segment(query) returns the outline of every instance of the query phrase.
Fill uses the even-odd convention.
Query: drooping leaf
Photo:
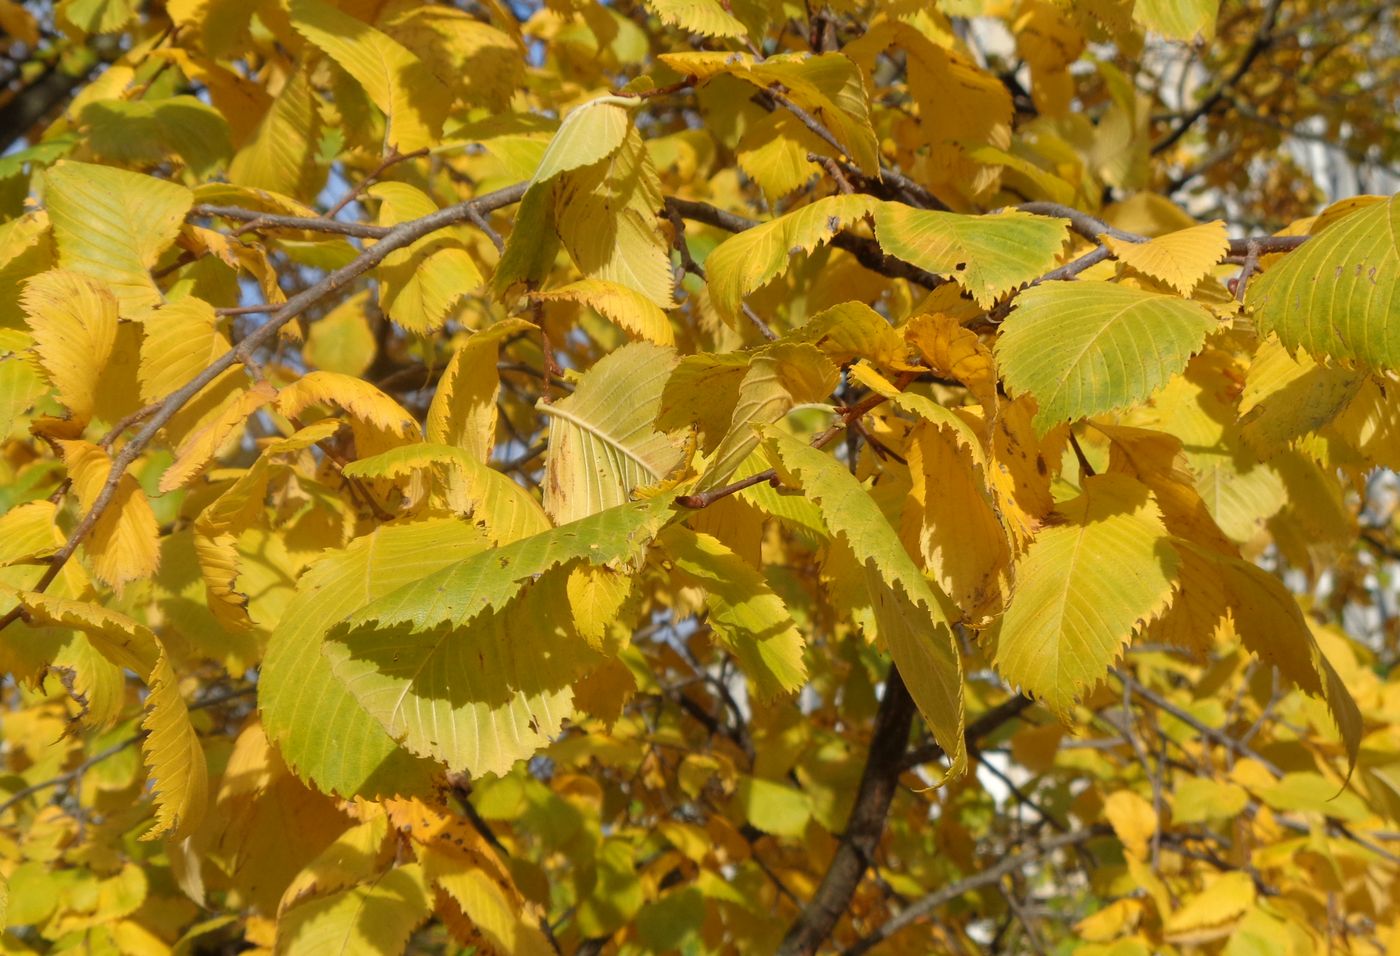
[[[995,664],[1003,677],[1063,715],[1106,676],[1136,630],[1167,607],[1179,561],[1146,486],[1122,475],[1106,474],[1084,480],[1084,494],[1060,507],[1061,522],[1043,529],[1017,568],[1017,589],[997,630]]]
[[[543,301],[570,301],[594,309],[635,337],[669,348],[675,344],[675,336],[665,312],[649,298],[631,288],[598,278],[587,278],[556,289],[534,293],[533,298]]]
[[[217,328],[217,319],[213,306],[192,295],[141,315],[142,334],[140,377],[142,400],[153,402],[164,398],[193,379],[230,347],[228,340]]]
[[[1367,205],[1334,222],[1249,283],[1246,302],[1253,307],[1262,332],[1276,331],[1281,342],[1290,349],[1302,347],[1318,358],[1353,360],[1370,367],[1400,367],[1400,270],[1400,196]]]
[[[396,322],[408,330],[422,334],[434,331],[442,326],[461,297],[469,294],[482,283],[482,276],[471,254],[466,250],[471,236],[460,228],[435,232],[418,240],[408,247],[389,254],[374,272],[380,281],[380,306]],[[391,226],[438,212],[438,206],[429,196],[407,183],[383,182],[371,186],[366,192],[380,201],[379,224]]]
[[[958,616],[947,597],[930,586],[869,494],[849,472],[832,457],[780,433],[769,432],[769,440],[782,467],[799,481],[805,494],[817,502],[826,525],[845,540],[865,570],[879,631],[913,698],[949,760],[951,777],[960,775],[967,764],[963,735],[963,700],[962,665],[949,622]]]
[[[760,572],[750,566],[711,535],[698,534],[680,526],[672,526],[664,531],[662,543],[672,561],[689,582],[706,589],[707,622],[735,654],[747,675],[754,680],[762,696],[770,696],[799,689],[807,677],[802,658],[804,643],[781,598],[766,585]]]
[[[311,43],[323,51],[356,80],[370,99],[386,116],[388,125],[387,140],[401,153],[409,153],[433,145],[438,139],[444,118],[451,104],[451,95],[426,65],[409,51],[381,31],[321,0],[294,0],[291,4],[292,26]]]
[[[26,285],[21,302],[34,338],[34,347],[44,371],[56,387],[60,399],[77,420],[86,421],[94,412],[98,382],[116,344],[118,317],[118,304],[109,287],[77,272],[55,270],[39,274]]]
[[[155,825],[141,837],[145,841],[165,836],[178,841],[195,831],[206,811],[208,800],[208,772],[204,752],[178,685],[178,679],[164,647],[147,627],[120,613],[101,606],[35,592],[18,592],[17,597],[33,618],[50,625],[78,628],[90,636],[96,648],[115,664],[140,674],[149,688],[142,727],[146,734],[142,746],[155,797],[156,815]]]
[[[145,492],[130,472],[122,475],[111,498],[84,542],[84,548],[98,577],[115,588],[153,575],[159,562],[158,526]],[[93,508],[108,478],[112,463],[110,457],[98,446],[82,441],[60,441],[69,475],[84,515]]]
[[[480,462],[488,461],[495,441],[497,396],[499,391],[499,374],[496,367],[500,345],[506,338],[524,333],[534,327],[523,320],[507,320],[473,334],[453,355],[439,380],[428,412],[425,429],[427,441],[458,446]]]
[[[739,385],[728,430],[713,455],[698,486],[701,491],[724,486],[745,462],[759,443],[758,428],[778,422],[796,405],[818,401],[828,396],[837,384],[839,374],[834,366],[816,347],[803,343],[779,342],[760,350],[753,358]],[[708,389],[714,387],[709,382],[701,382],[700,387]]]
[[[1068,222],[1014,211],[994,215],[972,216],[916,209],[900,203],[882,202],[873,207],[876,236],[884,252],[939,276],[956,280],[981,306],[990,307],[999,296],[1053,269],[1068,234]]]
[[[1007,533],[997,515],[992,494],[984,476],[985,464],[961,445],[953,432],[930,423],[921,423],[912,431],[906,450],[912,482],[904,516],[905,528],[914,535],[929,571],[938,585],[974,624],[1000,611],[1010,591],[1011,551]]]
[[[1016,395],[1028,393],[1037,399],[1036,427],[1042,432],[1060,422],[1101,414],[1142,400],[1184,368],[1191,355],[1199,351],[1216,321],[1205,308],[1178,298],[1107,283],[1079,281],[1044,283],[1020,295],[997,340],[996,357],[1009,390]]]
[[[1133,6],[1133,18],[1148,28],[1170,38],[1189,41],[1201,36],[1208,40],[1213,36],[1219,4],[1219,0],[1137,0]]]
[[[666,24],[680,28],[686,32],[703,36],[736,38],[745,36],[747,31],[742,22],[737,19],[717,0],[647,0],[647,7]]]
[[[532,184],[542,184],[565,172],[599,163],[615,153],[624,142],[631,126],[629,107],[633,103],[614,97],[603,97],[588,101],[572,110],[564,119],[541,159],[532,179]]]

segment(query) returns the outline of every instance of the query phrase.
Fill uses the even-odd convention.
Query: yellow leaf
[[[188,433],[175,450],[175,459],[162,475],[158,486],[160,492],[167,493],[192,481],[233,438],[238,430],[256,410],[274,400],[276,396],[275,388],[265,382],[259,382],[247,390],[238,393],[207,421]]]
[[[686,582],[705,588],[708,624],[736,655],[745,673],[754,681],[759,694],[766,698],[797,690],[806,681],[806,668],[803,661],[804,639],[792,620],[782,599],[768,587],[759,571],[750,566],[713,537],[677,525],[666,528],[661,537],[663,546]]]
[[[1219,926],[1240,917],[1254,905],[1256,891],[1252,877],[1248,873],[1236,871],[1222,874],[1212,880],[1203,891],[1186,900],[1183,905],[1168,916],[1162,928],[1168,939],[1205,928]]]
[[[673,305],[674,283],[669,242],[661,230],[658,212],[664,204],[659,178],[638,131],[629,127],[620,147],[599,162],[573,169],[559,177],[554,194],[554,216],[558,236],[581,272],[588,276],[625,286],[648,298],[658,307],[669,308]]]
[[[142,675],[150,691],[146,700],[147,714],[141,726],[146,733],[142,746],[155,794],[156,820],[152,829],[142,836],[143,841],[165,836],[178,840],[195,831],[206,810],[208,799],[208,779],[205,755],[178,687],[178,679],[163,647],[147,627],[119,613],[102,606],[59,598],[35,592],[18,592],[21,601],[33,617],[49,625],[79,628],[92,638],[97,648],[114,663]]]
[[[635,490],[662,481],[681,462],[681,451],[668,436],[653,429],[662,391],[676,357],[674,351],[643,342],[629,344],[600,360],[584,375],[574,393],[561,401],[537,406],[549,421],[548,446],[544,484],[544,507],[556,524],[565,524],[627,502]]]
[[[823,400],[834,389],[839,379],[838,370],[818,349],[805,343],[780,342],[762,349],[753,358],[738,387],[738,394],[727,433],[714,452],[698,486],[699,491],[720,487],[727,483],[760,442],[755,427],[780,422],[795,405]],[[701,387],[713,388],[713,383],[701,383]]]
[[[1208,777],[1186,777],[1176,785],[1172,802],[1172,819],[1175,824],[1202,823],[1212,819],[1230,820],[1243,811],[1248,803],[1249,795],[1244,788],[1233,782],[1216,780]]]
[[[1195,287],[1228,252],[1229,242],[1224,221],[1217,220],[1154,238],[1141,244],[1105,235],[1101,239],[1118,260],[1138,272],[1166,283],[1186,297]]]
[[[391,824],[387,814],[378,812],[343,832],[286,886],[276,909],[279,916],[309,896],[319,896],[364,882],[383,870],[389,859],[391,847],[387,845]],[[265,792],[265,785],[259,789]]]
[[[570,571],[567,583],[567,593],[575,627],[592,649],[606,653],[616,653],[616,648],[607,648],[604,643],[611,626],[616,620],[628,597],[632,594],[634,581],[630,575],[605,567],[579,565]]]
[[[320,0],[291,0],[292,27],[329,56],[358,82],[370,99],[387,116],[387,141],[401,153],[409,153],[435,144],[439,138],[443,122],[452,100],[451,94],[421,60],[384,33]]]
[[[950,316],[942,314],[928,314],[912,318],[903,329],[909,343],[919,351],[928,367],[937,375],[952,378],[966,386],[971,394],[989,413],[996,408],[997,371],[991,351],[979,341],[976,334],[962,326]]]
[[[737,38],[747,36],[747,31],[742,22],[732,15],[719,0],[647,0],[647,7],[660,18],[663,23],[680,28],[686,32],[703,36]]]
[[[143,331],[140,366],[141,398],[148,403],[162,399],[192,380],[230,347],[228,340],[217,328],[217,320],[213,306],[193,296],[189,296],[139,316]]]
[[[423,868],[417,862],[391,868],[361,884],[301,903],[283,914],[277,925],[276,953],[300,956],[332,956],[351,953],[402,954],[414,930],[429,917],[431,910]]]
[[[635,101],[616,97],[601,97],[586,102],[570,111],[549,143],[532,178],[532,184],[542,184],[563,173],[598,163],[608,158],[622,146],[631,127],[630,107],[635,105]]]
[[[1144,861],[1148,855],[1149,842],[1159,825],[1158,817],[1150,802],[1133,791],[1119,790],[1109,795],[1104,802],[1104,814],[1128,853]]]
[[[778,218],[743,231],[727,239],[711,252],[705,261],[707,281],[712,303],[723,318],[732,324],[736,321],[744,297],[767,283],[783,270],[791,256],[798,252],[808,252],[829,241],[838,231],[869,213],[875,201],[864,195],[825,197]]]
[[[1016,552],[1023,552],[1053,507],[1048,451],[1033,426],[1034,399],[1023,397],[1013,402],[1002,404],[991,425],[992,438],[988,455],[988,477],[1004,523],[1008,529]]]
[[[1017,569],[1017,590],[997,629],[995,663],[1003,677],[1044,702],[1063,717],[1068,715],[1074,703],[1105,678],[1109,669],[1123,652],[1134,630],[1165,610],[1180,561],[1170,544],[1158,509],[1145,486],[1122,475],[1107,474],[1085,479],[1082,496],[1061,506],[1060,520],[1042,530]]]
[[[307,374],[281,390],[277,399],[278,412],[289,418],[295,418],[312,405],[330,405],[344,410],[350,417],[358,455],[362,457],[378,453],[419,439],[422,435],[417,421],[394,400],[371,384],[361,379],[326,371],[316,371]]]
[[[467,250],[471,235],[460,227],[435,232],[418,240],[407,248],[392,252],[374,272],[380,281],[380,305],[394,321],[411,331],[425,333],[438,329],[449,317],[458,300],[479,286],[483,280],[474,260]],[[437,212],[439,207],[429,196],[408,184],[392,181],[373,184],[366,192],[381,203],[378,217],[380,225],[390,226]]]
[[[50,215],[62,267],[109,283],[125,316],[159,303],[162,297],[150,274],[151,266],[176,237],[194,198],[190,190],[173,182],[105,166],[62,160],[44,173],[44,201]]]
[[[315,141],[321,126],[311,85],[304,69],[296,72],[285,82],[253,133],[233,157],[228,170],[228,181],[235,185],[274,192],[311,201],[324,175],[315,164]]]
[[[567,301],[590,307],[621,327],[635,337],[668,347],[675,344],[674,334],[665,312],[646,296],[626,286],[596,278],[587,278],[556,289],[532,294],[532,298],[543,301]]]
[[[1074,929],[1082,939],[1093,942],[1106,942],[1114,939],[1135,927],[1142,916],[1143,903],[1135,899],[1116,900],[1090,916],[1086,917],[1075,924]]]
[[[127,583],[154,575],[159,562],[159,529],[148,499],[136,479],[129,472],[121,476],[115,492],[83,544],[97,577],[119,590]],[[80,506],[85,514],[91,510],[108,478],[112,463],[110,457],[99,447],[88,442],[59,440],[59,444]]]
[[[303,351],[304,358],[313,368],[351,376],[361,376],[374,360],[378,346],[367,316],[368,291],[362,291],[340,302],[324,316],[311,325]]]
[[[1068,235],[1068,221],[1015,212],[976,216],[918,209],[900,203],[880,202],[873,205],[875,232],[884,252],[934,274],[956,280],[982,307],[990,307],[999,296],[1053,269]]]
[[[496,403],[499,387],[499,376],[496,365],[502,340],[531,331],[535,326],[521,319],[509,319],[472,334],[453,354],[438,383],[426,420],[427,441],[461,448],[477,461],[488,462],[494,444],[497,418]]]
[[[94,402],[99,379],[116,343],[119,305],[108,287],[76,272],[55,270],[41,274],[28,282],[21,298],[41,365],[58,390],[59,397],[77,421],[86,422],[94,412]]]
[[[785,340],[807,342],[821,349],[835,365],[846,366],[862,359],[884,367],[905,367],[907,348],[898,333],[885,318],[863,302],[849,301],[830,307],[812,316],[802,326],[785,336]]]
[[[756,777],[745,776],[740,779],[733,798],[734,809],[738,815],[760,830],[774,835],[794,838],[801,837],[805,831],[812,814],[810,798],[800,790],[780,783]]]
[[[904,513],[904,530],[917,541],[928,570],[939,586],[961,609],[969,622],[979,626],[1001,611],[1010,592],[1011,548],[984,477],[984,467],[966,452],[953,432],[924,421],[916,425],[909,436],[906,454],[912,482]]]

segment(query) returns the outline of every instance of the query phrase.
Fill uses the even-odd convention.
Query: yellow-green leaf
[[[884,252],[929,272],[957,281],[981,305],[988,308],[1002,295],[1052,269],[1068,236],[1068,221],[1013,211],[989,215],[975,216],[917,209],[900,203],[880,202],[873,207],[876,236]]]
[[[1290,349],[1302,347],[1315,356],[1357,361],[1373,367],[1400,368],[1400,241],[1400,196],[1367,205],[1333,222],[1249,283],[1247,298],[1263,331],[1276,331],[1282,343]]]
[[[121,305],[122,314],[129,315],[162,301],[149,269],[177,235],[194,198],[189,190],[175,183],[111,167],[62,160],[44,174],[44,201],[52,221],[61,266],[108,283]]]
[[[922,715],[950,761],[949,776],[958,777],[966,767],[962,664],[949,622],[958,615],[946,596],[930,587],[872,497],[838,460],[783,434],[769,431],[769,440],[781,467],[797,479],[806,495],[816,501],[827,526],[846,541],[857,560],[864,565],[879,632]]]
[[[1042,530],[1017,568],[1017,589],[996,632],[995,665],[1004,678],[1063,715],[1106,676],[1127,645],[1135,629],[1151,620],[1166,607],[1180,560],[1170,545],[1158,508],[1144,485],[1121,474],[1106,474],[1084,480],[1084,494],[1060,507],[1060,522]]]
[[[996,356],[1008,388],[1013,395],[1032,394],[1038,403],[1035,425],[1042,433],[1056,424],[1119,409],[1143,400],[1185,367],[1192,354],[1200,350],[1217,320],[1202,306],[1179,298],[1108,283],[1078,281],[1045,283],[1021,293],[996,342]]]

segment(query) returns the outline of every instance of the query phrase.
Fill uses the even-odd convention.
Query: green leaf
[[[584,375],[573,395],[553,403],[540,402],[537,407],[549,420],[548,447],[544,485],[544,506],[557,524],[565,524],[625,503],[635,489],[660,482],[681,462],[682,453],[669,437],[653,429],[663,390],[677,359],[674,350],[645,343],[631,343],[605,357]]]
[[[1004,380],[1012,395],[1033,394],[1038,404],[1035,426],[1042,432],[1059,423],[1119,409],[1143,400],[1184,368],[1217,322],[1203,306],[1175,297],[1108,283],[1076,281],[1044,283],[1017,296],[1016,307],[1003,324],[995,349]]]
[[[566,590],[567,574],[557,573],[519,584],[520,594],[500,608],[486,610],[464,625],[440,624],[425,629],[409,623],[353,632],[342,641],[334,631],[324,651],[337,678],[400,744],[411,752],[439,760],[451,770],[474,775],[507,773],[516,761],[530,757],[559,732],[563,719],[572,715],[572,685],[597,658],[573,627]],[[485,553],[500,556],[507,548]]]
[[[705,589],[709,625],[737,657],[746,674],[755,681],[761,696],[768,697],[798,689],[807,679],[802,658],[804,643],[781,598],[768,588],[763,576],[712,535],[697,533],[678,525],[664,529],[661,542],[686,583]]]
[[[365,712],[335,676],[321,650],[324,637],[331,625],[358,609],[404,585],[487,547],[487,537],[472,525],[453,518],[386,524],[315,563],[298,581],[297,592],[270,637],[259,680],[259,706],[266,731],[294,773],[320,789],[341,796],[429,793],[433,765],[402,750],[375,719]]]
[[[484,553],[465,558],[397,589],[338,624],[332,637],[353,648],[357,635],[380,626],[410,625],[414,628],[428,628],[442,623],[462,627],[483,611],[502,608],[512,600],[529,580],[569,561],[584,560],[594,565],[628,564],[640,556],[657,532],[675,516],[669,495],[618,506]]]
[[[593,565],[632,565],[672,514],[670,496],[618,507],[464,559],[388,594],[333,628],[325,651],[334,673],[394,739],[413,752],[438,758],[454,770],[499,774],[545,745],[572,709],[571,685],[596,658],[572,626],[565,574],[544,574],[568,562],[583,560]]]
[[[161,253],[174,240],[193,201],[193,193],[178,184],[110,167],[62,160],[44,174],[44,202],[52,220],[61,266],[107,282],[120,302],[123,315],[130,315],[163,299],[149,272]]]
[[[848,543],[857,560],[864,565],[880,635],[935,738],[950,760],[949,777],[959,776],[966,768],[962,664],[949,622],[958,616],[950,601],[927,582],[872,497],[840,462],[819,450],[775,431],[768,431],[768,439],[782,469],[795,476],[806,495],[817,502],[826,525]]]
[[[1371,367],[1400,368],[1400,215],[1400,196],[1370,204],[1332,223],[1250,283],[1246,300],[1254,309],[1261,331],[1276,331],[1282,343],[1290,349],[1301,347],[1318,357],[1357,361]]]
[[[785,268],[790,257],[798,252],[808,252],[828,241],[839,231],[867,214],[877,201],[861,195],[844,195],[823,198],[785,215],[741,232],[727,239],[711,252],[704,262],[712,304],[732,324],[738,315],[743,298],[775,277]]]
[[[1145,486],[1124,475],[1108,474],[1084,479],[1084,494],[1060,507],[1060,522],[1041,531],[1017,569],[1017,588],[996,633],[995,667],[1007,681],[1041,700],[1063,717],[1069,713],[1075,702],[1103,680],[1137,629],[1166,608],[1180,560],[1171,546],[1158,509]]]
[[[1003,294],[1052,270],[1068,235],[1068,222],[1015,211],[977,216],[917,209],[900,203],[880,202],[873,208],[876,236],[884,252],[924,270],[957,281],[982,307],[989,307]]]

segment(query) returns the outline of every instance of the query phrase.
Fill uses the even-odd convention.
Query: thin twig
[[[1165,136],[1151,147],[1151,154],[1156,155],[1168,149],[1183,137],[1197,121],[1213,110],[1245,75],[1258,57],[1272,43],[1272,36],[1282,4],[1282,0],[1270,0],[1252,41],[1234,70]]]
[[[1063,834],[1047,837],[1021,853],[1004,857],[1000,861],[965,879],[946,886],[915,901],[902,911],[843,952],[843,956],[859,956],[918,920],[945,905],[977,889],[1000,882],[1007,875],[1018,871],[1041,857],[1057,850],[1075,846],[1112,833],[1107,825],[1097,825]]]
[[[390,168],[403,161],[428,155],[430,150],[426,147],[401,155],[396,148],[373,170],[323,214],[325,219],[332,219],[349,204],[357,199],[364,191]]]
[[[161,402],[160,407],[113,459],[107,477],[91,508],[70,534],[65,544],[52,557],[48,568],[32,590],[44,592],[102,516],[114,498],[123,475],[172,417],[207,385],[233,366],[247,363],[258,348],[275,337],[282,328],[320,300],[337,291],[383,261],[388,255],[438,230],[467,221],[469,208],[482,213],[519,202],[529,184],[525,181],[392,227],[376,244],[360,253],[354,260],[287,300],[266,322]],[[0,631],[20,617],[19,607],[0,617]]]

